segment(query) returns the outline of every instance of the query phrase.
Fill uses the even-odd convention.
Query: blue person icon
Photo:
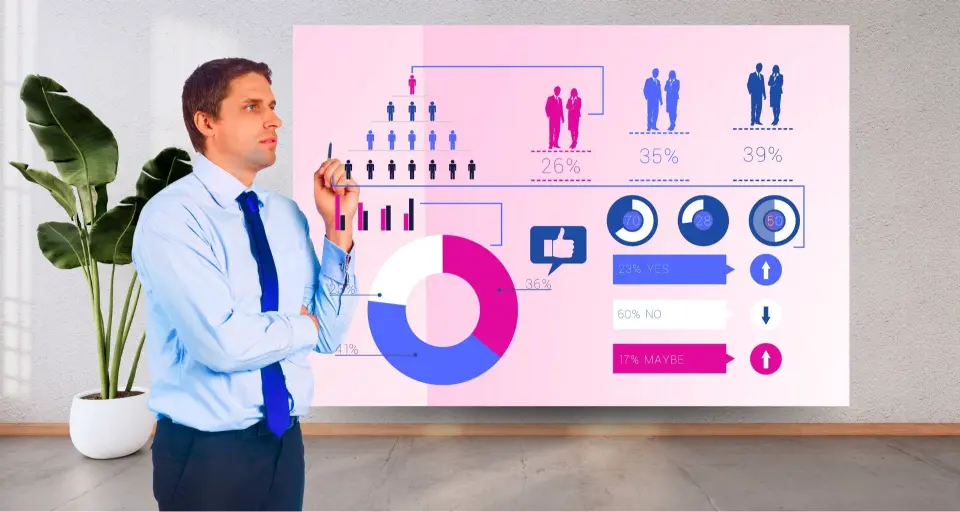
[[[457,136],[454,130],[451,130],[448,139],[450,144],[450,148],[451,150],[455,150]]]
[[[437,140],[437,136],[434,130],[431,130],[428,137],[429,142],[431,151],[435,150],[436,140]]]
[[[411,129],[408,135],[409,148],[412,152],[415,148],[416,134],[415,136],[414,130]]]
[[[368,130],[368,132],[366,135],[367,146],[368,150],[373,150],[374,135],[372,131],[373,130]]]
[[[393,121],[394,119],[393,118],[395,110],[395,106],[394,106],[392,101],[388,101],[387,107],[388,121]]]
[[[435,105],[434,101],[431,101],[429,105],[428,110],[430,117],[430,121],[435,121],[435,116],[437,109],[436,105]]]
[[[388,136],[389,147],[390,151],[395,149],[396,135],[393,130],[390,130]]]
[[[413,101],[411,101],[408,107],[408,110],[411,122],[415,120],[415,117],[416,107]]]

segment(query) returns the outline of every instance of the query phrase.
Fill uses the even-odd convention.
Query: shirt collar
[[[250,190],[256,193],[261,207],[265,204],[269,192],[259,187],[255,181],[251,187],[247,187],[234,176],[198,152],[192,158],[193,172],[221,208],[229,208],[240,207],[236,199],[244,192]]]

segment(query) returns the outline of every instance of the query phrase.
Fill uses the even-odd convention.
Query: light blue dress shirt
[[[344,293],[347,288],[355,288],[354,257],[323,236],[322,254],[318,261],[305,216],[293,200],[255,185],[249,188],[198,152],[193,159],[193,173],[175,181],[151,199],[143,209],[134,234],[132,259],[145,293],[147,335],[144,349],[150,376],[149,408],[158,415],[206,432],[246,428],[264,418],[260,368],[280,360],[292,401],[292,416],[302,416],[309,411],[314,391],[314,380],[308,357],[311,352],[332,353],[342,342],[356,306],[356,294]],[[258,270],[237,196],[252,189],[260,199],[260,212],[278,273],[279,305],[277,312],[261,312]],[[312,319],[300,313],[301,304],[319,319],[319,332]]]

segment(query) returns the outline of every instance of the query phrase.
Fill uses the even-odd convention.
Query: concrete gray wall
[[[56,78],[109,125],[119,139],[121,164],[113,199],[132,189],[142,163],[167,144],[190,148],[180,117],[179,93],[183,80],[199,62],[233,54],[267,62],[274,68],[280,116],[291,120],[292,25],[299,24],[839,24],[851,25],[851,346],[852,386],[851,407],[831,409],[598,408],[582,409],[475,409],[461,408],[317,409],[310,420],[333,422],[652,422],[960,422],[960,378],[956,369],[960,354],[960,246],[955,235],[960,191],[960,46],[960,3],[955,0],[882,2],[776,1],[438,1],[161,1],[55,1],[3,0],[3,119],[0,125],[4,168],[0,175],[0,279],[3,296],[0,422],[66,422],[72,394],[98,385],[89,303],[81,271],[65,272],[53,268],[36,248],[35,227],[44,220],[62,220],[62,211],[46,193],[26,182],[6,162],[13,159],[41,164],[44,157],[26,127],[17,93],[24,74],[39,73]],[[262,176],[263,183],[290,195],[290,146],[285,147],[276,166]],[[120,301],[131,269],[118,270]],[[133,331],[138,334],[143,320],[139,313]],[[144,364],[138,382],[148,382]]]

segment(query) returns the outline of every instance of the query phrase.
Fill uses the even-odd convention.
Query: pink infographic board
[[[312,198],[312,173],[327,156],[328,143],[359,185],[361,208],[354,220],[358,305],[347,338],[334,354],[313,356],[318,406],[849,406],[849,28],[843,26],[301,26],[294,30],[293,109],[293,196],[310,219],[313,234],[324,232]]]

